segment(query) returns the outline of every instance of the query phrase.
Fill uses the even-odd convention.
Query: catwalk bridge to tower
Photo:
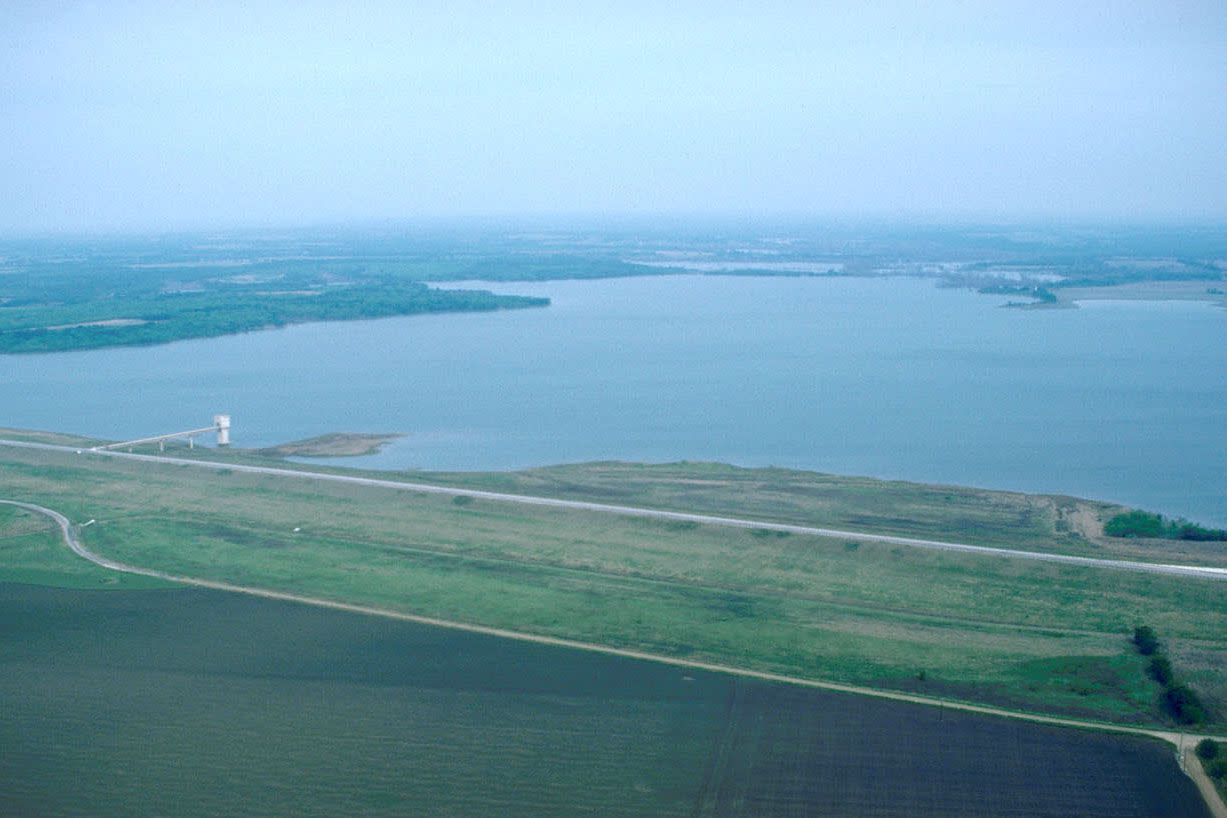
[[[217,432],[217,446],[228,446],[230,442],[230,432],[231,420],[229,414],[215,414],[213,418],[213,424],[202,428],[159,435],[92,447],[90,451],[100,451],[126,448],[130,451],[135,446],[154,443],[158,443],[160,451],[164,451],[166,441],[186,438],[190,448],[194,448],[194,438],[200,435]]]

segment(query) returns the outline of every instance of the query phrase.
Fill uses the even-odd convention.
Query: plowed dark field
[[[233,595],[193,590],[92,591],[0,584],[0,815],[228,815],[631,816],[1114,816],[1205,816],[1206,810],[1168,748],[1157,743],[769,684]]]
[[[747,684],[735,682],[723,736],[709,758],[699,814],[717,816],[1082,816],[1202,815],[1203,806],[1174,763],[1172,752],[1161,744],[885,701],[859,699],[774,685]]]

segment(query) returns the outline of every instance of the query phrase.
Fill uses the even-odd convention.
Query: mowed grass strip
[[[829,680],[876,685],[1106,719],[1157,722],[1156,692],[1125,637],[1136,622],[1149,622],[1179,650],[1196,650],[1208,667],[1227,658],[1227,610],[1222,583],[819,538],[453,497],[53,453],[6,450],[0,485],[5,496],[43,503],[77,518],[100,520],[82,533],[88,547],[132,564],[200,577],[487,625]],[[1210,671],[1194,679],[1215,710],[1226,698],[1222,675]]]

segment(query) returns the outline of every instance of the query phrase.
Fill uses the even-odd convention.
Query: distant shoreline
[[[1065,287],[1054,285],[1044,288],[1042,295],[1029,296],[1037,300],[1022,302],[1012,301],[1004,305],[1009,308],[1033,310],[1066,309],[1076,309],[1080,302],[1105,301],[1160,302],[1187,302],[1206,303],[1227,309],[1227,285],[1209,280],[1143,281],[1101,286],[1087,286]]]
[[[157,345],[184,340],[219,337],[304,323],[362,320],[423,314],[478,312],[549,306],[549,298],[494,294],[488,291],[438,288],[414,280],[343,286],[330,289],[246,292],[191,292],[56,305],[39,305],[0,309],[0,354],[24,354]]]

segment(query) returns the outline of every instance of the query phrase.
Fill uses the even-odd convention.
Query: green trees
[[[1157,650],[1159,645],[1157,637],[1154,631],[1151,627],[1143,625],[1134,628],[1132,640],[1138,651],[1143,655],[1151,655]]]
[[[1143,511],[1133,510],[1116,515],[1104,525],[1104,532],[1109,536],[1131,538],[1151,538],[1176,539],[1194,541],[1227,541],[1227,530],[1205,528],[1183,519],[1169,520],[1161,515]]]
[[[1152,656],[1147,670],[1151,677],[1161,685],[1166,686],[1171,685],[1173,678],[1171,664],[1167,657],[1160,655]]]
[[[1227,793],[1227,754],[1220,743],[1208,738],[1200,741],[1196,747],[1196,754],[1202,761],[1203,767],[1206,773],[1215,783],[1219,789],[1220,793]]]
[[[188,338],[211,337],[312,321],[354,320],[427,313],[483,311],[548,306],[548,298],[502,295],[480,290],[439,289],[417,282],[390,279],[365,281],[351,286],[275,292],[225,292],[216,290],[118,300],[36,307],[0,314],[0,354],[56,351],[118,346],[159,344]]]
[[[1115,515],[1105,524],[1104,531],[1108,536],[1121,537],[1140,537],[1157,538],[1162,537],[1164,532],[1162,515],[1147,512],[1134,510]]]
[[[1181,724],[1197,724],[1207,720],[1207,712],[1197,693],[1186,685],[1177,683],[1170,660],[1159,650],[1160,644],[1156,634],[1151,626],[1139,625],[1134,628],[1132,641],[1139,653],[1151,657],[1147,667],[1147,672],[1163,689],[1161,700],[1162,707],[1173,720]]]
[[[1163,698],[1165,708],[1174,720],[1182,724],[1197,724],[1206,720],[1206,712],[1200,699],[1193,690],[1184,685],[1174,685],[1166,689]]]

